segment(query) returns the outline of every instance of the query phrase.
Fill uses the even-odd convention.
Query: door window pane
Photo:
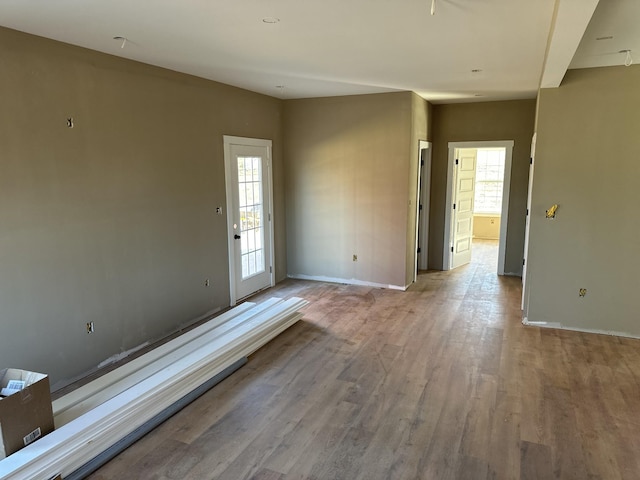
[[[243,279],[247,278],[265,271],[264,253],[263,202],[261,185],[262,169],[262,157],[238,157],[238,184],[240,212],[240,224],[242,267],[242,275]]]

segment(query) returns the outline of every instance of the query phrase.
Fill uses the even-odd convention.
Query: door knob
[[[241,236],[236,234],[234,235],[234,239],[241,239]]]

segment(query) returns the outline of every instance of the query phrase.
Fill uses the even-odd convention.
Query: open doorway
[[[414,282],[419,271],[428,269],[428,252],[429,230],[430,195],[431,173],[431,142],[420,140],[419,145],[418,184],[417,188],[416,217],[416,250],[414,274]]]
[[[478,244],[482,243],[482,249],[484,258],[492,242],[497,244],[497,273],[503,276],[506,253],[506,230],[508,218],[509,194],[513,141],[487,141],[483,142],[450,142],[447,183],[445,225],[445,239],[443,253],[443,264],[445,271],[471,262],[474,240]]]

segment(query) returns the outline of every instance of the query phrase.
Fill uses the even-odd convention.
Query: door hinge
[[[271,221],[271,213],[268,213],[268,221]]]
[[[420,162],[421,166],[424,166],[424,160],[421,160],[421,164]]]
[[[454,250],[454,248],[452,245],[451,247],[451,251],[453,254]]]
[[[533,159],[534,158],[530,157],[530,165],[533,164]]]
[[[458,165],[459,164],[459,160],[457,159],[455,159],[455,165]]]
[[[270,273],[273,273],[273,270],[271,265],[270,268]]]
[[[527,260],[523,258],[522,266],[523,265],[524,266],[526,261]]]
[[[529,209],[526,209],[526,216],[530,215],[529,214]]]
[[[422,204],[419,205],[419,210],[421,211],[423,208]]]
[[[454,202],[453,207],[454,211],[456,209],[456,205]]]
[[[417,249],[417,253],[421,253],[421,249],[419,246]]]

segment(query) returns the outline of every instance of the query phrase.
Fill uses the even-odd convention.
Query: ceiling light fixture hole
[[[123,49],[128,41],[126,37],[120,36],[114,36],[113,39],[121,42],[121,44],[120,48]]]
[[[624,65],[627,66],[627,67],[632,65],[633,64],[633,60],[631,55],[631,51],[630,49],[626,49],[624,50],[620,50],[619,53],[621,54],[625,54],[625,56]]]

